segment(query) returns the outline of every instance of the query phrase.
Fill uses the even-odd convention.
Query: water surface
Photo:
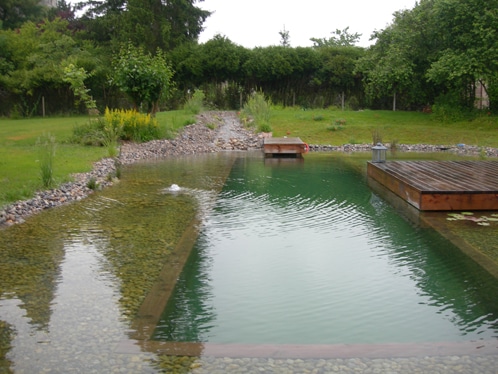
[[[156,338],[171,341],[196,341],[216,343],[285,344],[393,343],[400,342],[446,342],[495,339],[498,335],[498,304],[494,296],[498,294],[498,285],[495,279],[466,257],[452,244],[431,229],[416,227],[406,221],[367,187],[364,175],[343,162],[344,158],[310,154],[305,160],[267,160],[244,158],[237,160],[212,212],[208,216],[192,254],[156,332]]]

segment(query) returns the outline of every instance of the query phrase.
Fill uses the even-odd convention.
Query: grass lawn
[[[299,137],[308,144],[329,144],[334,145],[372,143],[374,133],[378,133],[384,143],[413,144],[423,143],[428,144],[445,144],[449,145],[461,143],[480,146],[498,147],[498,117],[481,117],[473,121],[464,121],[453,123],[442,123],[435,120],[431,115],[417,112],[368,111],[357,111],[308,110],[304,111],[297,108],[288,108],[272,111],[271,124],[273,131],[273,136],[279,137],[284,136]],[[341,122],[346,124],[338,126]]]
[[[70,180],[70,174],[90,171],[94,162],[108,155],[105,147],[95,147],[72,144],[68,142],[75,126],[82,125],[90,120],[86,115],[79,117],[69,117],[39,118],[12,120],[8,119],[0,119],[0,207],[18,200],[31,198],[37,190],[42,189],[41,172],[39,162],[40,151],[36,144],[38,139],[49,134],[56,138],[56,153],[53,166],[54,177],[57,183],[63,183]],[[182,111],[173,111],[169,112],[158,113],[157,118],[161,127],[170,131],[175,131],[189,123],[193,123],[193,116]]]
[[[482,117],[472,121],[464,121],[456,123],[442,123],[435,121],[431,115],[411,112],[371,111],[367,110],[363,112],[322,110],[303,110],[295,108],[272,109],[271,124],[274,136],[295,136],[310,144],[324,144],[339,145],[349,143],[372,143],[374,133],[378,134],[384,142],[393,142],[411,144],[423,143],[448,145],[462,143],[481,146],[498,147],[498,117]],[[74,117],[41,118],[14,120],[0,118],[0,207],[18,200],[30,198],[38,190],[42,188],[40,167],[38,162],[39,150],[36,143],[39,138],[49,134],[55,137],[57,144],[53,169],[56,182],[61,183],[68,181],[72,173],[86,172],[91,170],[93,162],[107,156],[107,150],[103,147],[94,147],[72,144],[68,142],[75,126],[83,125],[90,119],[86,116]],[[170,134],[195,121],[193,115],[182,110],[157,113],[157,119],[162,129]]]

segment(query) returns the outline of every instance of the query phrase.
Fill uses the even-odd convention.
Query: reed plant
[[[271,114],[271,101],[265,98],[263,92],[254,92],[250,97],[244,106],[242,115],[245,117],[250,117],[253,119],[253,123],[260,132],[271,132],[272,128],[270,124]]]
[[[38,137],[37,144],[39,156],[38,160],[40,169],[40,175],[43,188],[49,188],[53,186],[55,182],[54,177],[54,171],[53,167],[55,155],[56,147],[55,137],[48,133]]]
[[[205,93],[201,90],[196,90],[186,101],[184,105],[184,110],[189,113],[196,115],[202,112],[204,109]]]

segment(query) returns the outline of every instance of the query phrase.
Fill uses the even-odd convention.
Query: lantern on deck
[[[387,148],[380,143],[376,143],[378,144],[372,147],[372,162],[377,163],[384,163],[386,160],[386,154]]]

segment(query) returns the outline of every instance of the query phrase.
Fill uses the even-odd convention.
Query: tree
[[[158,110],[158,106],[159,100],[167,97],[171,84],[172,71],[165,58],[164,54],[158,50],[155,56],[145,52],[142,47],[134,47],[130,42],[122,47],[118,56],[113,60],[113,67],[114,73],[111,81],[115,85],[131,99],[136,110],[143,104],[147,104],[147,112],[153,114]]]
[[[0,39],[5,38],[5,45],[4,56],[5,69],[0,78],[0,85],[8,92],[16,97],[19,104],[23,108],[18,108],[25,116],[35,112],[42,96],[53,99],[52,104],[62,106],[68,99],[67,85],[63,80],[63,72],[62,65],[70,58],[75,58],[83,53],[77,42],[71,35],[67,22],[60,19],[49,22],[45,22],[38,25],[28,21],[17,31],[8,30],[0,33]]]
[[[45,7],[41,6],[39,0],[0,0],[0,29],[15,29],[20,27],[24,23],[28,21],[38,21],[43,18]]]
[[[290,36],[289,31],[285,29],[285,25],[283,31],[279,31],[279,34],[281,38],[280,45],[284,47],[290,47]]]
[[[393,109],[400,107],[405,109],[416,108],[421,108],[434,101],[434,96],[441,90],[433,84],[428,83],[425,74],[440,44],[436,23],[431,16],[434,0],[422,1],[412,10],[405,10],[394,13],[394,22],[383,30],[374,32],[371,39],[376,41],[375,45],[369,48],[364,58],[360,59],[356,67],[356,71],[363,76],[366,94],[371,104],[375,103],[375,106],[384,108],[389,106]]]
[[[241,69],[245,59],[245,49],[235,44],[226,37],[219,35],[215,35],[212,39],[200,46],[200,59],[203,72],[204,80],[208,80],[214,83],[220,83],[226,81],[238,81],[241,76]]]
[[[480,81],[485,89],[489,94],[489,82],[494,81],[498,70],[498,0],[483,1],[479,0],[460,0],[444,1],[440,0],[435,3],[433,16],[438,22],[438,32],[441,37],[442,43],[440,50],[427,72],[428,80],[437,84],[444,84],[449,90],[458,90],[461,96],[470,108],[474,105],[474,83]]]
[[[70,86],[74,93],[76,99],[75,102],[76,106],[78,106],[82,100],[83,101],[87,110],[96,109],[96,103],[93,99],[89,93],[90,90],[86,88],[84,81],[90,76],[83,67],[78,67],[71,63],[70,63],[64,67],[63,81],[70,84]]]
[[[362,34],[357,33],[351,34],[349,31],[349,27],[342,30],[338,29],[334,32],[332,32],[333,36],[327,39],[325,38],[309,38],[313,43],[313,47],[317,48],[321,47],[340,46],[355,46]]]
[[[203,29],[203,24],[211,13],[194,6],[199,0],[111,0],[99,1],[89,0],[78,7],[85,11],[82,19],[94,40],[120,45],[130,40],[137,46],[144,46],[149,52],[154,53],[156,49],[170,50],[184,43],[196,41]]]
[[[353,94],[358,100],[361,94],[359,89],[360,83],[359,76],[354,72],[357,60],[365,54],[365,49],[358,47],[352,47],[337,46],[333,47],[321,47],[316,50],[322,63],[320,67],[316,72],[314,76],[314,83],[330,92],[340,95],[342,108],[345,108],[346,95],[353,97]]]
[[[205,21],[212,13],[195,6],[195,3],[205,1],[203,0],[169,0],[165,2],[163,15],[170,25],[171,35],[168,47],[172,49],[177,46],[186,42],[197,41],[200,34],[203,30],[203,25]]]

